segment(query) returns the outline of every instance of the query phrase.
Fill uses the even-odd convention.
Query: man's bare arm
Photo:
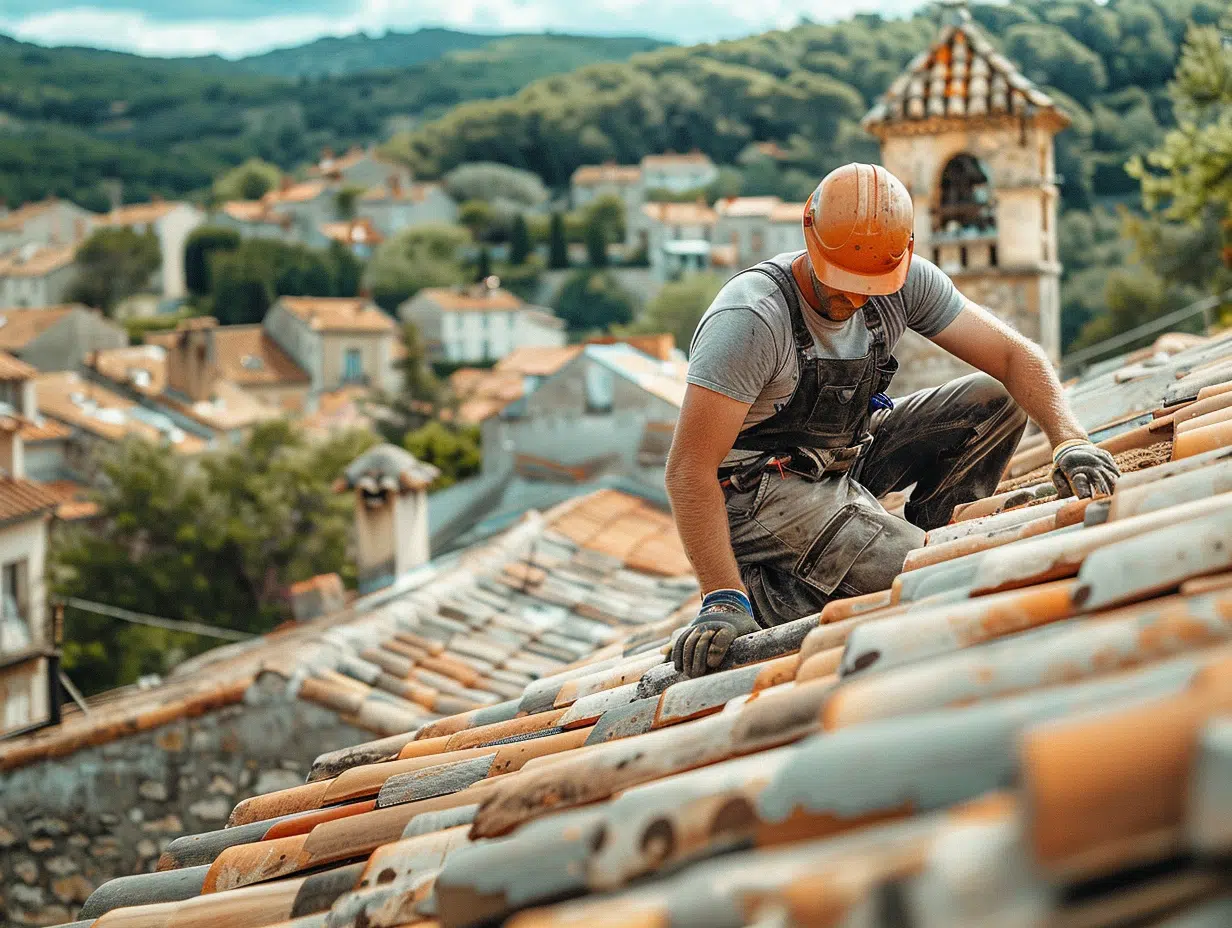
[[[719,589],[744,589],[731,545],[724,495],[716,476],[717,470],[736,439],[750,405],[691,383],[686,390],[666,467],[666,487],[678,530],[688,557],[697,575],[703,594]]]
[[[1012,397],[1029,417],[1038,424],[1054,447],[1067,440],[1087,438],[1087,434],[1072,413],[1053,367],[1041,348],[977,305],[968,301],[962,312],[941,333],[931,338],[938,346],[1000,381]]]

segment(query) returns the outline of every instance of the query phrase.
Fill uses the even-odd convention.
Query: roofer
[[[1057,377],[1042,349],[960,294],[946,274],[914,252],[913,204],[903,184],[880,165],[848,164],[826,175],[809,199],[802,216],[806,251],[779,255],[731,278],[706,312],[692,340],[687,388],[667,465],[667,487],[680,536],[705,594],[700,614],[673,644],[673,661],[690,677],[716,669],[735,637],[819,611],[829,600],[887,589],[927,530],[948,523],[954,506],[992,495],[1030,416],[1053,445],[1053,479],[1062,495],[1086,496],[1110,493],[1119,475],[1113,456],[1092,444],[1068,406]],[[981,371],[891,402],[886,392],[898,367],[892,350],[907,327]],[[910,488],[904,520],[886,513],[877,498]]]

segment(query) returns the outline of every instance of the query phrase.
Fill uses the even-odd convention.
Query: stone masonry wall
[[[174,837],[222,828],[234,805],[243,798],[301,784],[317,754],[370,740],[371,734],[341,723],[337,715],[305,702],[286,699],[284,680],[268,673],[249,689],[244,703],[0,775],[0,923],[17,926],[54,925],[70,921],[92,890],[113,877],[153,870],[161,852]]]

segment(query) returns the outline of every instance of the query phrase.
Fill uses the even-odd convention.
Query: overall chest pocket
[[[824,362],[817,362],[813,374],[816,379],[816,399],[809,417],[808,430],[812,434],[840,439],[845,444],[862,427],[868,412],[868,403],[874,391],[875,367],[871,355],[862,359]]]

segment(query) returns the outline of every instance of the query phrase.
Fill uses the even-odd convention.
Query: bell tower
[[[962,293],[1040,344],[1056,363],[1060,352],[1060,265],[1056,249],[1057,183],[1054,165],[1054,136],[1070,123],[1064,113],[993,46],[973,22],[964,2],[949,2],[948,20],[929,49],[918,56],[865,117],[863,126],[881,141],[882,164],[904,182],[914,199],[916,253],[933,261],[950,275]],[[900,371],[892,390],[899,395],[961,375],[966,367],[910,330],[898,345]]]

